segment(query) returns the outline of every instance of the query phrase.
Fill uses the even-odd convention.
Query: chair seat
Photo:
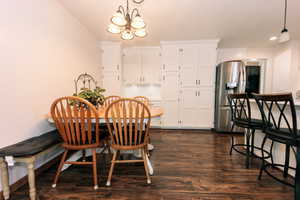
[[[280,143],[288,144],[292,145],[296,145],[300,143],[300,130],[296,131],[298,132],[298,137],[296,137],[292,134],[290,132],[288,128],[282,128],[278,130],[274,129],[269,129],[265,130],[265,132],[268,136],[271,139]]]

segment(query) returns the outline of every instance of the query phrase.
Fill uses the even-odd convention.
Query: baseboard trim
[[[60,161],[62,154],[62,153],[58,155],[35,170],[35,177],[36,177],[43,172],[51,167],[51,166]],[[17,181],[11,185],[10,186],[10,192],[11,194],[17,190],[21,187],[26,184],[28,184],[28,177],[27,175]],[[4,200],[3,195],[3,191],[0,191],[0,200]]]

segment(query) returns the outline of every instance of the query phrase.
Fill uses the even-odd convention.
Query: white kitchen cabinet
[[[160,84],[161,82],[161,55],[160,48],[158,47],[145,47],[140,49],[141,51],[141,58],[142,74],[142,78],[144,85],[145,83]]]
[[[163,100],[162,105],[164,113],[163,115],[162,122],[163,128],[178,128],[179,124],[179,113],[178,104],[178,100]]]
[[[162,49],[163,80],[162,85],[162,103],[163,107],[166,111],[163,117],[163,127],[175,126],[179,128],[213,128],[214,102],[214,83],[217,47],[218,40],[213,41],[183,42],[162,42]],[[176,97],[178,101],[176,102]]]
[[[133,47],[131,48],[127,48],[123,50],[123,72],[124,70],[123,79],[125,84],[161,84],[161,64],[160,47]]]
[[[215,72],[215,67],[214,65],[206,66],[200,65],[197,70],[197,78],[195,82],[197,83],[196,86],[197,87],[212,87],[214,86]]]
[[[162,45],[162,60],[163,70],[166,71],[178,71],[179,66],[178,63],[178,56],[179,52],[178,51],[178,47],[175,45]]]
[[[178,49],[179,57],[179,63],[180,83],[180,87],[186,88],[193,87],[197,85],[198,73],[198,47],[196,46],[183,46],[185,47],[181,47]]]
[[[120,75],[117,74],[119,73],[112,71],[104,71],[103,74],[103,88],[106,90],[104,94],[105,96],[116,95],[120,95],[121,87]]]
[[[179,49],[179,61],[180,79],[180,83],[181,87],[185,88],[192,87],[212,87],[214,78],[215,70],[215,62],[212,61],[213,59],[216,60],[216,50],[215,46],[209,45],[211,46],[205,45],[192,45],[190,46],[181,46]]]
[[[213,123],[213,103],[214,101],[213,96],[213,92],[211,88],[204,89],[194,88],[182,88],[180,91],[180,100],[179,107],[180,117],[179,121],[182,128],[208,128],[212,127]]]
[[[121,95],[121,76],[122,72],[121,57],[121,47],[120,43],[112,42],[102,42],[100,44],[102,55],[102,67],[101,65],[102,73],[102,87],[107,90],[104,94],[107,96],[112,95]]]
[[[138,48],[125,48],[127,49],[123,49],[123,82],[126,84],[136,84],[140,82],[141,80],[141,76],[142,70],[140,66],[141,65],[140,52]]]
[[[162,91],[162,96],[163,100],[172,100],[176,99],[178,100],[179,91],[178,84],[179,77],[178,76],[178,72],[175,71],[169,72],[168,71],[163,73],[163,77]]]
[[[178,71],[166,71],[163,73],[162,90],[162,105],[164,112],[163,116],[162,117],[162,124],[164,128],[174,128],[178,127],[179,123],[179,106],[178,108],[179,103],[179,99],[178,80],[179,80],[178,75]]]
[[[161,118],[162,117],[154,117],[156,118],[152,118],[151,121],[151,127],[154,128],[161,128],[162,123]],[[161,102],[161,100],[159,99],[150,99],[150,103],[151,107],[156,108],[160,108],[162,107]]]

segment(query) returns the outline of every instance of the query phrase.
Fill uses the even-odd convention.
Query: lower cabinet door
[[[213,126],[213,96],[212,89],[210,88],[201,89],[197,88],[185,88],[180,91],[181,97],[180,103],[179,107],[180,119],[179,121],[182,128],[201,128],[205,129],[214,127]]]
[[[213,112],[209,109],[195,109],[187,108],[189,109],[185,109],[181,110],[180,115],[180,123],[182,128],[194,128],[205,129],[209,129],[213,127]]]
[[[162,103],[162,106],[164,113],[162,117],[162,127],[165,128],[178,128],[179,124],[179,119],[178,100],[167,100]]]

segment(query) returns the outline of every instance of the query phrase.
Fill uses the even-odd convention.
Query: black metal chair
[[[297,128],[297,119],[294,101],[291,93],[281,94],[262,95],[254,94],[255,99],[259,107],[265,127],[264,128],[264,132],[266,136],[263,141],[262,148],[263,148],[265,144],[267,139],[269,139],[275,142],[280,143],[285,145],[285,164],[275,163],[267,163],[263,160],[259,176],[259,179],[261,179],[262,173],[265,172],[270,176],[276,180],[286,185],[290,186],[295,187],[295,199],[300,199],[300,185],[299,181],[300,169],[297,167],[300,167],[300,154],[299,150],[300,142],[300,132]],[[271,167],[283,167],[283,178],[279,178],[278,175],[276,176],[267,170]],[[290,170],[296,170],[295,183],[289,183],[286,179],[288,175],[288,171]],[[290,166],[290,149],[292,149],[295,155],[296,159],[296,168]],[[271,127],[265,125],[271,123],[274,125]],[[297,150],[294,149],[296,146]]]
[[[232,132],[235,126],[240,127],[245,129],[246,145],[245,143],[239,144],[234,142],[234,135],[231,136],[232,138],[231,142],[230,155],[232,154],[232,150],[236,150],[235,151],[246,156],[246,167],[249,168],[249,164],[250,157],[254,157],[262,159],[262,160],[270,158],[273,162],[273,158],[271,153],[273,146],[273,142],[269,152],[254,145],[255,133],[256,130],[263,130],[264,126],[263,121],[259,119],[255,119],[251,118],[251,108],[249,99],[247,93],[242,93],[238,94],[229,94],[228,99],[231,111],[232,121]],[[264,152],[261,156],[254,153],[254,148]],[[239,147],[246,148],[246,152],[239,149]],[[250,141],[251,138],[251,143]]]

